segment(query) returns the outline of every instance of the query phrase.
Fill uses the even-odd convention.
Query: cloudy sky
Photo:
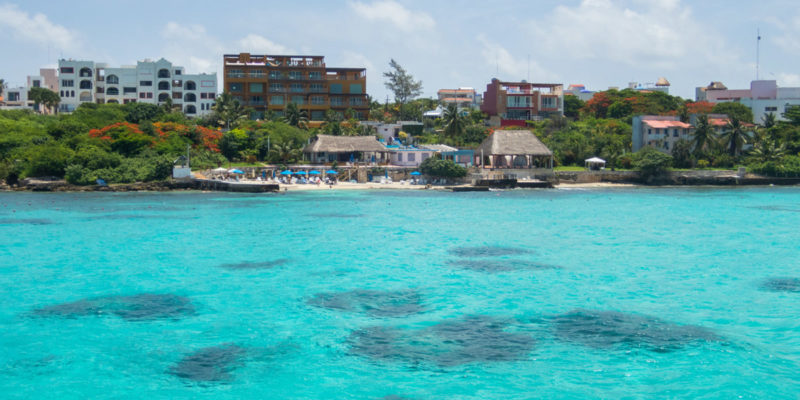
[[[671,93],[692,99],[695,87],[719,80],[731,88],[746,88],[756,74],[756,30],[761,29],[760,78],[777,80],[781,86],[800,86],[800,9],[795,0],[708,0],[693,2],[677,0],[588,0],[540,1],[496,0],[489,1],[373,0],[245,1],[231,0],[205,3],[195,0],[83,0],[79,1],[21,0],[4,3],[0,0],[0,77],[16,87],[41,67],[56,65],[58,58],[90,59],[125,66],[146,58],[165,58],[187,68],[189,73],[217,72],[221,81],[222,54],[245,52],[275,54],[303,54],[324,55],[328,66],[367,67],[368,94],[383,101],[388,94],[381,75],[393,57],[424,84],[424,96],[433,97],[438,89],[467,86],[483,91],[491,79],[584,84],[593,91],[630,82],[653,83],[661,75],[672,83]]]

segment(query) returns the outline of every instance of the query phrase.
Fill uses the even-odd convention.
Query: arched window
[[[106,79],[107,84],[119,84],[119,78],[115,75],[109,75]]]
[[[110,87],[106,89],[106,94],[109,95],[119,95],[119,89],[114,87]]]
[[[164,102],[169,98],[169,94],[167,93],[160,93],[158,97],[158,102]]]
[[[83,80],[81,81],[80,82],[80,89],[90,89],[92,88],[92,84],[90,80]]]
[[[158,83],[158,90],[170,90],[170,85],[168,81],[162,81]]]
[[[108,100],[107,103],[110,104],[118,104],[118,102],[119,101],[115,100],[111,99],[113,100]]]
[[[81,102],[88,102],[92,101],[92,97],[91,92],[81,92],[79,98]]]
[[[185,86],[185,90],[196,90],[196,85],[194,81],[186,81]]]
[[[196,102],[196,95],[192,93],[187,93],[186,95],[185,93],[184,100],[186,102]]]
[[[158,78],[168,78],[170,77],[170,73],[168,69],[160,69],[158,72]]]
[[[185,112],[187,114],[192,114],[190,115],[196,114],[196,107],[193,105],[188,105],[187,107],[186,105]]]
[[[80,68],[79,75],[81,77],[91,77],[92,75],[92,71],[90,68],[86,67],[85,67],[81,69]]]

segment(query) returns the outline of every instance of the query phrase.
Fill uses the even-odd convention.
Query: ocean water
[[[259,195],[216,193],[1,193],[0,203],[0,398],[166,398],[408,399],[661,398],[799,398],[800,389],[800,188],[628,189],[553,190],[458,193],[387,191],[340,191]]]

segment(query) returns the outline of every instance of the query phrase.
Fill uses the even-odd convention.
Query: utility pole
[[[756,80],[759,80],[759,73],[760,43],[761,38],[760,33],[760,29],[757,29],[757,36],[756,67]]]

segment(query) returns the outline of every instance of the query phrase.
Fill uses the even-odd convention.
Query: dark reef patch
[[[719,340],[718,336],[709,330],[698,326],[673,324],[654,317],[643,315],[629,314],[613,311],[604,311],[577,309],[567,313],[558,315],[552,318],[555,336],[562,341],[578,343],[589,347],[603,349],[618,346],[640,347],[657,352],[668,352],[680,349],[694,342],[706,342]]]
[[[768,206],[752,206],[748,208],[750,208],[763,210],[770,211],[797,212],[800,212],[800,207],[787,206],[777,205],[770,205]]]
[[[161,319],[180,319],[195,314],[195,308],[188,298],[170,294],[153,294],[146,293],[128,296],[109,296],[82,300],[40,308],[33,311],[33,315],[45,317],[75,318],[85,316],[92,316],[115,315],[130,321],[145,321]]]
[[[449,321],[444,321],[427,328],[413,331],[379,326],[371,327],[353,332],[348,339],[352,353],[358,355],[381,361],[388,361],[418,363],[430,363],[442,366],[454,366],[478,362],[498,362],[524,359],[535,348],[535,339],[526,334],[510,333],[504,330],[509,324],[499,319],[483,316],[475,316]]]
[[[169,373],[181,378],[198,382],[223,382],[232,380],[231,373],[239,364],[246,353],[245,348],[230,344],[216,346],[206,347],[186,356],[169,369]]]
[[[353,290],[353,291],[333,293],[318,293],[306,303],[314,306],[336,310],[352,312],[359,312],[378,317],[402,317],[421,312],[425,309],[422,305],[421,297],[417,291],[413,290],[389,291],[363,290]]]
[[[800,292],[800,278],[782,277],[775,278],[771,278],[765,279],[760,285],[760,289],[773,292]]]
[[[0,221],[0,225],[51,225],[57,223],[49,219],[29,218],[2,218]]]
[[[510,247],[496,246],[478,246],[474,247],[459,247],[448,250],[453,255],[459,257],[471,258],[482,257],[496,257],[514,255],[529,254],[533,252],[527,249]]]
[[[448,265],[471,270],[485,272],[500,272],[518,270],[536,270],[561,269],[562,267],[554,265],[544,264],[521,260],[515,260],[511,259],[505,260],[466,260],[461,259],[457,260],[452,260],[447,262]]]
[[[275,260],[260,262],[251,262],[231,263],[223,264],[218,267],[231,270],[241,270],[264,269],[270,269],[274,267],[283,265],[288,263],[290,260],[285,258],[275,259]]]
[[[356,214],[334,213],[315,213],[313,214],[308,214],[309,217],[322,218],[332,218],[351,219],[360,218],[366,216],[362,214]]]

